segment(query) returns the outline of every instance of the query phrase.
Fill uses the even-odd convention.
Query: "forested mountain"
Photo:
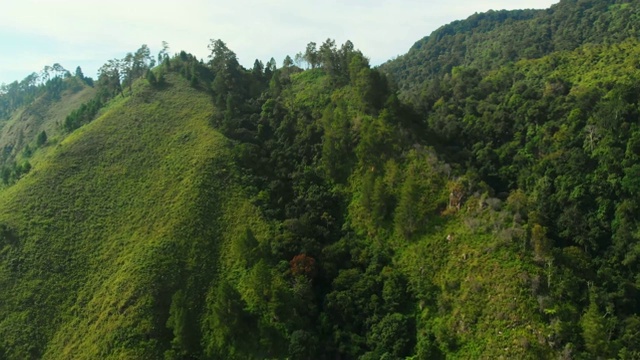
[[[455,66],[469,66],[484,72],[524,59],[532,59],[541,57],[557,51],[571,51],[585,44],[605,44],[616,43],[628,38],[639,38],[640,30],[637,25],[640,21],[640,3],[630,0],[603,1],[599,0],[563,0],[545,10],[490,11],[485,13],[476,13],[465,20],[455,21],[440,28],[428,36],[415,43],[408,53],[384,64],[381,68],[396,80],[404,97],[416,101],[425,87],[433,86],[432,80],[440,79],[444,75],[449,74]]]
[[[145,46],[123,58],[107,61],[95,82],[78,73],[56,76],[65,89],[57,92],[41,81],[1,89],[2,144],[15,144],[19,128],[26,138],[7,153],[5,168],[11,170],[0,194],[0,359],[409,359],[470,358],[541,359],[639,358],[640,231],[636,214],[640,205],[640,42],[637,37],[636,4],[630,1],[562,1],[550,9],[486,13],[447,25],[417,44],[408,54],[376,70],[351,42],[312,44],[279,67],[273,59],[246,69],[222,40],[212,39],[207,60],[183,51],[170,57],[166,47],[154,58]],[[27,171],[14,172],[11,161],[28,161]],[[508,52],[503,45],[516,34],[520,37]]]

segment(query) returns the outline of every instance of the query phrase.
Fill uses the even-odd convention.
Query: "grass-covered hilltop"
[[[420,41],[406,54],[375,68],[351,42],[313,44],[281,64],[257,61],[246,70],[222,40],[210,40],[210,57],[201,60],[186,52],[150,54],[147,47],[106,63],[95,80],[57,65],[0,89],[0,359],[640,359],[640,16],[640,3],[633,1],[563,0],[546,10],[492,11],[446,25]]]

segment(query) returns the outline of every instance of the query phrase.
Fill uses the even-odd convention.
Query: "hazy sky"
[[[253,0],[214,1],[208,0],[162,0],[146,1],[123,0],[6,0],[0,5],[0,84],[23,78],[30,73],[57,62],[72,71],[80,64],[86,75],[95,77],[97,69],[110,58],[120,58],[146,43],[156,55],[163,40],[169,43],[171,53],[185,50],[201,58],[208,56],[207,45],[212,37],[222,39],[237,55],[242,65],[251,66],[256,58],[266,61],[273,56],[280,64],[285,55],[292,55],[303,50],[310,40],[320,44],[328,38],[334,38],[339,45],[350,39],[375,65],[405,53],[413,43],[446,23],[492,9],[547,8],[558,0],[349,0],[304,1],[280,0],[263,1]]]

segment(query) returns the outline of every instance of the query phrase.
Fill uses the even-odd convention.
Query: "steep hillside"
[[[586,45],[572,52],[558,52],[541,59],[522,61],[481,77],[475,69],[458,68],[437,93],[428,93],[427,98],[435,99],[427,118],[429,130],[438,141],[441,155],[452,163],[462,164],[468,173],[483,179],[497,194],[510,194],[507,203],[517,195],[520,208],[517,223],[523,224],[528,238],[519,254],[530,253],[548,278],[532,287],[532,294],[537,297],[540,313],[548,322],[546,342],[553,347],[565,347],[563,352],[575,355],[583,345],[591,356],[636,358],[639,350],[632,339],[638,328],[638,270],[637,221],[633,214],[637,208],[638,112],[640,75],[637,62],[640,46],[635,38],[610,46]],[[603,331],[609,335],[605,340],[600,337]]]
[[[349,42],[338,46],[330,38],[317,49],[311,42],[301,59],[311,69],[303,70],[287,58],[281,67],[256,60],[252,69],[244,69],[223,41],[211,39],[209,63],[183,51],[173,57],[160,53],[161,65],[152,68],[145,45],[136,54],[140,66],[127,69],[136,76],[121,77],[122,60],[110,60],[101,70],[93,99],[64,118],[68,137],[38,153],[33,169],[0,193],[0,358],[94,359],[441,359],[640,358],[640,301],[639,193],[640,115],[640,44],[635,36],[635,2],[563,1],[548,11],[492,12],[446,26],[424,41],[422,49],[439,48],[435,61],[411,65],[404,95]],[[523,37],[513,54],[476,54],[499,49],[516,33]],[[605,27],[599,30],[571,31],[583,18]],[[412,103],[404,102],[414,85],[421,88]],[[72,106],[72,96],[59,105]]]
[[[74,78],[66,79],[68,86],[57,98],[46,92],[30,104],[16,112],[3,123],[0,135],[0,145],[8,156],[14,155],[22,150],[21,146],[36,140],[37,135],[44,131],[48,134],[48,138],[53,138],[63,130],[64,121],[70,113],[91,99],[95,94],[95,89],[90,87]],[[20,139],[24,140],[22,144],[15,143]]]
[[[212,108],[208,97],[188,88],[183,80],[172,77],[165,90],[157,92],[139,82],[134,95],[114,101],[99,119],[78,131],[58,145],[47,160],[39,163],[32,172],[2,194],[0,200],[0,218],[5,230],[1,250],[0,348],[9,359],[36,358],[159,358],[173,337],[166,325],[173,293],[181,288],[204,293],[217,269],[216,255],[227,223],[221,220],[229,212],[237,213],[242,211],[225,205],[237,199],[227,141],[208,126]],[[194,303],[202,302],[196,298],[188,300]]]
[[[425,129],[412,110],[399,102],[379,72],[371,69],[363,55],[348,43],[339,48],[329,40],[322,45],[319,68],[304,71],[289,64],[271,74],[268,87],[252,96],[250,90],[264,83],[265,72],[239,70],[233,54],[221,43],[212,64],[219,66],[211,87],[218,108],[227,108],[214,114],[214,124],[237,142],[234,149],[248,191],[264,216],[276,226],[264,245],[257,244],[250,233],[234,246],[224,284],[210,300],[217,311],[209,320],[211,334],[203,333],[204,357],[237,359],[256,358],[344,358],[348,359],[474,357],[534,358],[556,356],[562,349],[548,343],[549,325],[535,298],[544,274],[531,252],[528,225],[522,222],[523,202],[516,192],[505,205],[481,179],[444,163],[424,139]],[[198,69],[197,60],[183,56],[185,62],[173,62],[171,67],[198,84],[205,83],[189,69]]]
[[[430,82],[450,73],[455,66],[473,67],[483,71],[495,69],[503,65],[523,59],[539,58],[556,51],[573,50],[587,43],[615,43],[630,37],[638,37],[640,33],[636,25],[639,21],[640,6],[637,2],[628,0],[562,0],[549,9],[541,10],[490,11],[486,13],[475,14],[464,20],[456,21],[442,27],[414,44],[408,53],[384,64],[380,67],[397,81],[404,97],[415,100]]]
[[[56,78],[45,85],[40,85],[39,90],[34,90],[38,95],[13,111],[6,112],[7,118],[0,120],[0,166],[2,170],[2,180],[5,185],[12,183],[25,173],[22,168],[26,163],[29,168],[31,159],[38,148],[58,141],[67,134],[64,128],[65,119],[69,114],[94,97],[96,92],[94,88],[87,85],[85,81],[76,77],[68,77],[64,79]],[[51,84],[55,83],[59,85],[54,88]]]
[[[540,272],[528,256],[518,256],[510,233],[493,238],[492,233],[524,231],[485,194],[489,190],[480,183],[457,179],[429,147],[417,143],[421,132],[411,110],[399,103],[379,73],[370,69],[364,56],[347,43],[339,50],[333,46],[321,68],[304,72],[293,66],[246,71],[238,67],[235,56],[219,41],[217,57],[207,67],[186,53],[165,61],[149,80],[135,82],[131,93],[116,96],[93,122],[80,128],[48,152],[30,173],[0,195],[2,239],[0,318],[1,350],[5,358],[218,358],[241,359],[276,358],[359,358],[493,355],[517,356],[550,354],[554,351],[536,339],[546,326],[539,313],[531,310],[530,279]],[[447,192],[463,188],[471,207],[449,200]],[[502,338],[488,341],[495,327],[505,327]],[[490,229],[473,224],[496,218]],[[506,279],[519,279],[495,288],[492,283]],[[228,140],[211,128],[213,124],[234,140]]]

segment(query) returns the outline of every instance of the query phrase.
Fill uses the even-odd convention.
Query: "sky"
[[[58,63],[73,72],[77,66],[81,66],[86,76],[96,77],[97,69],[109,59],[120,58],[146,43],[156,55],[163,41],[168,41],[171,54],[183,50],[202,58],[207,58],[209,39],[221,39],[236,53],[241,64],[250,68],[256,58],[266,62],[273,56],[279,64],[286,55],[293,56],[304,49],[309,42],[314,41],[319,45],[328,38],[335,39],[338,45],[350,40],[376,65],[406,53],[415,42],[440,27],[452,21],[466,18],[476,12],[505,9],[547,8],[559,0],[326,0],[322,1],[300,0],[236,0],[230,1],[194,0],[0,0],[0,84],[22,79],[32,72],[38,72],[47,65]]]

